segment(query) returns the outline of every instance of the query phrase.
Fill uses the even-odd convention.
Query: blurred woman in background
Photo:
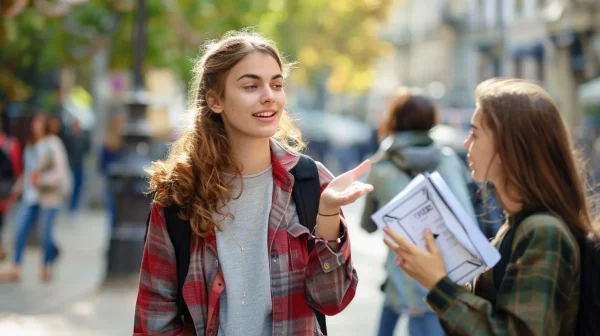
[[[14,195],[22,195],[21,209],[16,227],[13,265],[6,273],[0,274],[0,281],[7,282],[19,282],[21,278],[21,267],[23,255],[29,233],[35,223],[39,213],[41,220],[42,230],[43,262],[41,270],[41,281],[47,281],[51,280],[51,266],[58,256],[59,251],[53,240],[53,227],[59,207],[63,201],[70,185],[70,180],[68,176],[68,162],[62,141],[55,135],[50,133],[50,123],[47,115],[40,113],[33,118],[31,125],[31,133],[24,152],[24,173],[15,185]]]
[[[438,112],[432,101],[422,93],[413,89],[401,88],[392,99],[388,113],[379,127],[380,148],[373,160],[373,165],[366,182],[374,186],[374,191],[368,194],[361,222],[362,228],[369,232],[375,232],[377,227],[371,218],[372,214],[387,203],[407,186],[414,176],[423,173],[437,170],[442,176],[470,215],[474,218],[474,213],[461,160],[451,148],[441,146],[430,137],[429,132],[438,122]],[[378,336],[392,336],[401,313],[409,314],[409,328],[411,336],[425,335],[429,336],[444,335],[436,315],[423,300],[428,291],[413,280],[405,276],[395,263],[395,254],[390,250],[385,264],[388,276],[383,288],[385,295]]]
[[[22,174],[23,166],[21,147],[18,140],[16,138],[10,137],[3,131],[2,123],[0,120],[0,149],[2,152],[0,156],[0,192],[2,196],[0,200],[0,261],[3,261],[6,257],[6,253],[2,245],[2,230],[5,220],[5,214],[12,208],[13,204],[16,199],[11,190],[15,182],[20,176]]]

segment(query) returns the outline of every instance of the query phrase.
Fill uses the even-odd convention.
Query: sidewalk
[[[108,335],[132,335],[135,302],[137,295],[137,279],[130,279],[129,281],[104,284],[101,289],[68,304],[40,314],[14,314],[10,316],[0,314],[0,335],[68,336],[73,335],[99,336]],[[330,336],[347,335],[353,336],[376,335],[383,297],[379,287],[385,277],[383,263],[387,250],[382,241],[382,233],[369,235],[358,226],[363,204],[362,199],[343,210],[348,220],[352,244],[352,257],[360,279],[356,295],[352,303],[340,314],[326,319]],[[395,336],[407,336],[407,319],[403,318],[397,328]],[[0,287],[0,298],[6,291]],[[82,243],[83,247],[95,243],[90,241],[88,244]],[[95,257],[101,257],[100,253]]]
[[[55,239],[62,252],[53,271],[53,279],[49,284],[40,283],[41,250],[37,247],[28,247],[25,254],[24,259],[21,284],[0,284],[0,326],[3,319],[10,315],[38,314],[52,312],[64,305],[82,299],[98,288],[104,279],[105,269],[105,253],[108,233],[104,211],[83,211],[76,222],[70,222],[66,211],[61,211],[55,227]],[[5,246],[10,255],[0,268],[4,270],[9,266],[12,255],[12,245],[14,234],[15,214],[11,213],[6,219],[6,227],[3,233]],[[37,232],[32,230],[33,235]]]

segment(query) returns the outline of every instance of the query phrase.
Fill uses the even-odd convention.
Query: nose
[[[463,144],[465,148],[466,149],[468,150],[471,144],[471,136],[468,136],[466,140],[465,140]]]
[[[268,103],[270,103],[274,101],[274,93],[272,88],[268,85],[265,86],[267,87],[265,87],[261,101],[263,104]]]

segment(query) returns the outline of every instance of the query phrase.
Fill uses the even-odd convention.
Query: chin
[[[257,130],[248,134],[249,135],[254,138],[270,138],[274,136],[277,132],[277,128],[272,128],[274,129],[265,129]]]

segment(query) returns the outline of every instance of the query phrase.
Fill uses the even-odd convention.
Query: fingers
[[[384,231],[396,244],[401,246],[407,251],[412,254],[418,247],[413,244],[413,243],[402,237],[397,233],[388,227],[384,227]]]
[[[359,165],[355,168],[351,170],[352,174],[355,180],[356,179],[358,178],[366,172],[368,171],[371,166],[371,161],[368,159],[364,161]]]
[[[404,260],[408,252],[400,246],[396,244],[390,240],[386,237],[385,239],[384,237],[384,242],[389,248],[393,250],[396,255],[403,260]]]
[[[359,182],[355,182],[349,187],[341,193],[336,196],[337,200],[340,206],[346,205],[352,203],[362,196],[372,191],[374,187],[372,185]]]
[[[428,249],[432,254],[437,254],[439,253],[439,249],[437,245],[434,237],[431,231],[427,228],[424,233],[425,242]]]

